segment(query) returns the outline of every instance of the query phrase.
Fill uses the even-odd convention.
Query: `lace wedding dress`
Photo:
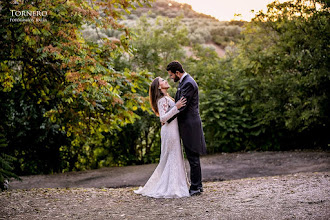
[[[183,155],[181,146],[177,118],[168,124],[166,121],[179,112],[174,102],[169,97],[165,96],[158,100],[158,109],[160,117],[160,121],[164,124],[161,129],[161,154],[159,163],[152,175],[147,182],[144,187],[141,187],[133,192],[155,198],[177,198],[189,196],[189,185],[183,159]]]

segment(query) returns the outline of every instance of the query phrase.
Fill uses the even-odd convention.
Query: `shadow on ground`
[[[284,152],[259,152],[241,153],[221,154],[202,156],[201,161],[202,165],[203,181],[218,181],[257,177],[282,175],[306,172],[325,172],[330,171],[330,152],[300,151],[288,151]],[[23,182],[15,181],[11,182],[10,187],[12,189],[51,188],[82,187],[95,187],[97,188],[110,187],[114,188],[128,186],[137,186],[144,185],[154,170],[157,164],[121,167],[112,167],[95,170],[84,171],[50,175],[42,175],[26,176],[22,177]],[[189,166],[186,160],[186,168],[189,173]]]

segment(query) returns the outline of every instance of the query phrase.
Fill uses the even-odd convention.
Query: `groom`
[[[202,128],[201,119],[199,113],[199,103],[198,86],[194,79],[188,74],[184,70],[181,64],[176,61],[172,61],[166,68],[171,79],[175,82],[179,81],[179,85],[175,97],[176,103],[181,97],[185,97],[187,101],[186,105],[178,110],[181,111],[167,122],[171,122],[176,116],[178,118],[179,132],[182,140],[186,155],[190,165],[191,186],[189,191],[191,196],[200,194],[203,190],[202,185],[202,179],[200,161],[200,155],[206,154],[206,146]]]

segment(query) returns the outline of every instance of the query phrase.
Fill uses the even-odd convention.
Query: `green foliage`
[[[291,2],[281,3],[274,2],[268,6],[268,12],[258,14],[251,24],[247,26],[244,34],[245,38],[240,45],[237,59],[234,64],[239,72],[254,82],[246,90],[250,95],[251,107],[253,111],[265,132],[260,137],[266,145],[282,145],[282,149],[296,147],[311,147],[317,144],[325,146],[327,141],[326,134],[329,127],[329,96],[330,92],[329,55],[329,25],[327,21],[329,16],[329,8],[322,4],[320,9],[316,9],[316,3],[300,0]]]
[[[13,169],[12,162],[17,159],[16,158],[6,154],[2,152],[0,155],[0,188],[1,190],[5,190],[7,187],[7,185],[11,178],[14,178],[20,180],[20,179],[17,175],[12,172],[14,168]],[[6,140],[4,136],[5,135],[0,134],[0,148],[6,148],[7,146]]]
[[[160,126],[159,118],[153,114],[149,114],[140,110],[138,113],[142,119],[136,121],[134,124],[129,124],[122,128],[121,130],[111,134],[105,134],[105,141],[102,145],[106,149],[111,149],[111,152],[100,157],[100,162],[105,164],[99,165],[103,166],[112,165],[120,166],[141,164],[158,162],[160,153]],[[112,160],[112,164],[106,164],[108,160]]]
[[[208,150],[209,153],[220,152],[230,152],[242,150],[243,146],[248,143],[248,137],[251,136],[253,131],[251,127],[252,122],[247,104],[242,96],[246,83],[244,79],[240,79],[239,76],[232,72],[232,58],[219,59],[217,55],[213,50],[197,45],[194,49],[195,56],[187,60],[185,64],[187,72],[193,75],[199,86],[200,94],[200,109],[204,132]]]
[[[231,53],[227,53],[227,58],[217,59],[216,55],[210,50],[202,47],[195,47],[195,57],[190,58],[185,64],[186,70],[194,76],[200,87],[201,96],[200,100],[201,112],[206,140],[209,152],[248,150],[282,150],[298,148],[325,147],[329,144],[328,133],[330,123],[329,114],[329,90],[330,86],[329,61],[329,50],[328,46],[330,30],[327,20],[329,13],[328,7],[322,4],[319,10],[314,4],[308,1],[297,1],[280,4],[276,1],[268,6],[268,12],[258,14],[254,20],[246,26],[241,41],[237,44],[238,48]]]
[[[1,75],[0,80],[1,102],[10,104],[2,106],[2,111],[6,116],[5,120],[1,122],[4,127],[11,127],[5,134],[13,150],[12,154],[17,154],[21,165],[16,168],[21,172],[31,173],[43,171],[52,172],[51,168],[43,170],[40,166],[43,160],[43,156],[53,152],[52,150],[43,150],[38,147],[44,144],[55,150],[57,156],[64,159],[59,169],[84,169],[90,167],[88,161],[93,159],[93,148],[99,144],[104,137],[103,132],[107,133],[133,122],[139,117],[135,112],[139,109],[146,109],[146,99],[138,94],[146,89],[152,76],[146,71],[134,72],[128,69],[117,72],[114,68],[114,57],[127,51],[130,34],[128,29],[121,25],[117,21],[125,11],[129,12],[129,8],[135,8],[134,3],[148,3],[148,0],[114,1],[108,6],[108,1],[99,1],[89,4],[84,1],[72,1],[64,2],[52,0],[31,4],[35,1],[26,1],[22,4],[14,5],[8,2],[1,2],[1,15],[2,19],[0,32],[2,36],[0,58]],[[84,41],[80,30],[84,24],[105,29],[118,29],[124,33],[119,41],[102,36],[97,43]],[[47,20],[42,22],[10,22],[11,16],[10,10],[20,11],[25,10],[35,11],[39,10],[48,11]],[[34,148],[37,153],[34,158],[23,156],[32,153]],[[64,133],[67,137],[63,142],[58,139]],[[15,144],[15,139],[18,135],[20,143]],[[27,171],[20,166],[27,166],[30,167]],[[22,96],[13,97],[21,92]],[[56,134],[49,136],[49,131]],[[53,142],[51,136],[55,138]]]
[[[62,145],[68,144],[71,141],[66,136],[65,132],[59,131],[59,125],[51,122],[43,116],[47,109],[47,105],[33,104],[34,96],[20,86],[16,84],[10,92],[0,92],[1,103],[0,111],[4,119],[0,122],[3,129],[1,133],[9,140],[9,146],[6,150],[6,153],[19,159],[14,161],[15,173],[19,175],[26,173],[33,174],[55,172],[59,172],[63,167],[61,160],[61,154],[58,148]]]
[[[221,46],[222,48],[226,48],[228,45],[236,43],[242,38],[241,32],[242,30],[242,28],[238,26],[222,26],[212,29],[210,35],[212,36],[212,40],[217,44]]]
[[[133,29],[136,35],[133,39],[132,44],[134,48],[134,56],[132,60],[134,67],[143,68],[155,73],[160,74],[166,69],[166,65],[173,60],[179,59],[184,57],[184,51],[182,47],[188,44],[189,42],[187,37],[188,33],[186,27],[181,24],[181,18],[171,19],[163,17],[158,17],[153,23],[145,17],[141,17],[136,27]]]
[[[30,0],[17,6],[1,1],[0,48],[0,103],[0,111],[4,118],[0,123],[1,131],[8,144],[3,161],[10,161],[14,155],[18,160],[12,161],[16,174],[31,174],[79,170],[109,166],[119,166],[157,162],[160,151],[160,119],[152,114],[148,100],[148,88],[152,78],[159,76],[167,78],[166,65],[173,60],[181,60],[186,71],[196,79],[200,92],[200,110],[209,152],[230,152],[244,150],[276,150],[323,146],[329,144],[328,131],[330,126],[329,111],[330,80],[329,67],[329,4],[325,1],[313,1],[299,0],[283,3],[274,2],[268,6],[268,11],[259,13],[253,21],[243,26],[244,22],[220,22],[208,16],[198,15],[187,5],[176,3],[170,6],[168,0],[156,1],[152,13],[144,7],[130,13],[138,4],[150,1],[127,1],[113,0],[111,10],[107,6],[107,1],[96,1],[92,4],[81,1],[62,2],[51,0],[34,4]],[[11,10],[48,10],[47,22],[9,22]],[[220,59],[214,50],[197,43],[212,43],[231,49],[226,51],[226,57]],[[170,94],[174,95],[176,86],[171,82]],[[185,52],[189,46],[193,48],[189,58]],[[158,17],[160,13],[174,18]],[[133,32],[124,25],[132,26]],[[134,19],[143,15],[138,21]]]

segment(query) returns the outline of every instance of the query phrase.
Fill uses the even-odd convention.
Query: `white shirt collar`
[[[186,73],[186,71],[180,79],[180,83],[181,83],[185,76],[189,74]]]

